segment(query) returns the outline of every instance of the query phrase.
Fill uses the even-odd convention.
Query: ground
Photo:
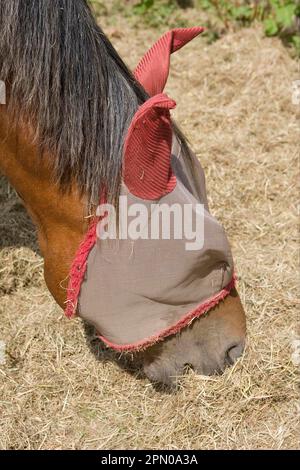
[[[86,330],[80,320],[68,321],[55,304],[45,286],[42,273],[42,260],[38,253],[34,231],[16,195],[4,179],[0,179],[0,313],[1,323],[0,348],[0,448],[5,449],[199,449],[300,448],[299,357],[299,299],[296,288],[299,281],[298,235],[297,222],[299,123],[297,119],[298,106],[292,102],[292,81],[297,79],[297,65],[277,39],[264,38],[260,29],[245,29],[231,34],[209,46],[201,39],[196,39],[172,59],[172,74],[167,91],[177,102],[176,119],[190,140],[205,169],[211,210],[225,226],[232,245],[239,281],[239,291],[247,314],[248,334],[246,350],[242,358],[222,376],[208,377],[187,374],[177,394],[156,390],[139,370],[124,371],[122,358],[108,350]],[[155,30],[130,29],[120,18],[120,23],[108,24],[106,30],[119,52],[132,67],[158,34]]]

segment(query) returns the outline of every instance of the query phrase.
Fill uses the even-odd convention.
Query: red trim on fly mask
[[[157,343],[167,337],[179,333],[184,328],[191,324],[193,321],[206,313],[216,306],[228,296],[236,284],[236,275],[234,274],[228,285],[219,292],[199,305],[193,310],[184,315],[176,324],[166,329],[161,331],[149,338],[135,343],[121,345],[111,342],[103,336],[99,334],[99,338],[109,347],[119,352],[140,351]]]
[[[67,291],[67,298],[66,303],[65,314],[69,319],[76,314],[78,301],[80,293],[81,285],[83,281],[86,271],[87,267],[87,260],[90,252],[94,246],[97,240],[96,231],[98,220],[94,219],[91,223],[89,227],[88,231],[80,245],[77,251],[74,259],[71,266],[69,277],[69,281]]]
[[[81,286],[87,269],[87,262],[90,251],[92,250],[97,240],[97,224],[103,218],[99,217],[94,217],[77,251],[71,266],[69,276],[69,281],[67,291],[67,298],[66,302],[65,315],[69,318],[73,317],[76,313]],[[100,204],[104,204],[106,201],[106,196],[102,196],[100,200]]]

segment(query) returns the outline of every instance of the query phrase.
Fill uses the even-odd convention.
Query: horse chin
[[[187,369],[193,369],[197,374],[206,375],[221,374],[227,366],[231,365],[242,355],[245,344],[246,326],[245,313],[237,292],[234,288],[229,295],[205,316],[195,319],[193,323],[178,334],[170,337],[146,350],[143,357],[144,365],[144,372],[151,382],[162,384],[171,387],[177,386]]]

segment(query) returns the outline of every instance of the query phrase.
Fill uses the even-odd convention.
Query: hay
[[[297,79],[297,66],[277,39],[264,39],[260,30],[250,29],[229,35],[210,47],[197,39],[173,59],[172,76],[168,88],[170,95],[178,101],[176,116],[191,141],[205,168],[212,210],[225,225],[232,245],[239,276],[239,290],[247,312],[248,324],[248,344],[244,356],[222,376],[206,378],[191,373],[184,378],[182,388],[175,394],[156,391],[138,370],[124,371],[113,353],[105,350],[97,340],[90,338],[87,342],[85,330],[80,320],[68,322],[50,297],[41,279],[42,269],[39,256],[34,253],[34,232],[5,181],[1,182],[1,203],[0,302],[1,326],[0,340],[6,344],[5,362],[0,367],[0,449],[134,449],[138,448],[155,449],[226,449],[299,448],[300,437],[299,360],[299,299],[297,289],[299,271],[297,217],[299,128],[296,114],[299,110],[291,100],[292,80]],[[134,65],[145,50],[147,41],[156,39],[157,32],[125,31],[123,26],[113,40],[120,52]]]

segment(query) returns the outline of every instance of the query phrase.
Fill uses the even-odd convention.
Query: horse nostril
[[[185,363],[183,367],[183,374],[187,373],[191,370],[194,370],[194,366],[190,363]]]
[[[244,348],[245,344],[244,341],[240,341],[239,343],[235,344],[227,349],[225,356],[225,362],[230,365],[234,364],[237,359],[242,355]]]

